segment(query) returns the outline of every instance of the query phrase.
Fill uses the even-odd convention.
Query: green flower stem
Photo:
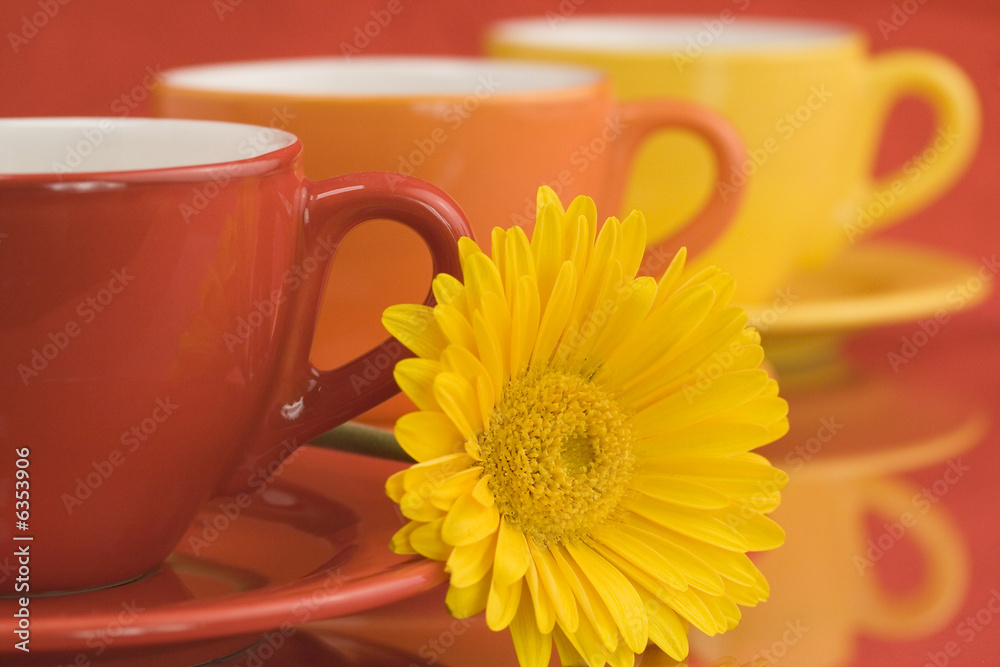
[[[318,447],[364,455],[372,457],[411,463],[415,462],[400,446],[391,432],[382,429],[355,423],[346,423],[314,439],[310,444]]]

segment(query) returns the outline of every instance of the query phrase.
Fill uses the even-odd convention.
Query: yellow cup
[[[712,18],[650,16],[512,20],[495,24],[487,35],[486,50],[492,56],[577,63],[602,68],[610,74],[620,99],[673,98],[700,102],[726,116],[743,136],[748,148],[744,162],[727,173],[716,174],[711,156],[690,136],[677,132],[665,133],[648,142],[638,156],[624,207],[645,211],[653,243],[670,235],[674,226],[688,217],[699,199],[690,193],[726,195],[745,181],[747,198],[730,230],[700,259],[700,265],[717,264],[736,274],[740,302],[769,301],[793,272],[813,269],[867,233],[914,212],[941,194],[960,176],[972,156],[980,135],[980,109],[972,83],[956,65],[934,53],[906,50],[870,55],[864,35],[846,25],[739,17],[730,10]],[[935,129],[927,143],[893,172],[877,178],[873,174],[874,161],[890,109],[905,95],[925,100],[935,113]]]

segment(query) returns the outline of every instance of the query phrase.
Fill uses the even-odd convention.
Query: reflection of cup
[[[814,667],[833,667],[850,663],[857,634],[893,639],[924,636],[943,626],[959,608],[967,585],[968,566],[962,538],[945,512],[922,497],[919,489],[890,478],[851,479],[815,477],[800,480],[793,474],[774,517],[787,532],[784,547],[761,555],[757,564],[768,580],[773,594],[767,602],[746,613],[736,629],[700,643],[705,655],[731,654],[740,660],[767,658],[769,665],[777,662]],[[918,546],[926,562],[926,572],[915,592],[893,593],[879,583],[879,571],[884,565],[883,557],[901,540],[911,540]],[[877,517],[880,528],[870,535],[865,520],[869,514]]]
[[[0,472],[1,541],[31,550],[28,588],[7,577],[1,591],[21,594],[97,587],[125,581],[152,569],[167,556],[202,503],[223,483],[227,489],[259,483],[299,444],[395,393],[391,372],[380,372],[360,389],[354,384],[371,362],[391,349],[389,343],[353,364],[324,373],[307,360],[320,292],[337,243],[352,227],[373,218],[391,218],[408,226],[426,239],[438,270],[458,271],[456,240],[467,228],[457,207],[442,192],[423,182],[394,175],[355,174],[316,183],[302,177],[301,144],[293,135],[265,128],[225,123],[144,119],[19,119],[0,122],[0,294],[0,447],[15,456]]]
[[[448,191],[464,209],[480,242],[488,242],[493,226],[533,225],[537,186],[550,183],[565,202],[577,194],[589,194],[608,215],[617,212],[632,158],[650,133],[667,128],[681,129],[696,136],[723,174],[735,167],[743,153],[741,140],[728,125],[713,113],[691,103],[663,101],[616,104],[609,83],[600,72],[573,67],[448,58],[362,57],[267,61],[204,66],[168,71],[156,91],[158,115],[278,125],[298,135],[307,147],[305,170],[312,179],[361,170],[383,170],[416,175]],[[396,227],[374,224],[350,236],[331,276],[313,355],[320,368],[340,362],[384,336],[376,317],[388,305],[415,301],[430,269]],[[739,198],[717,196],[693,209],[671,244],[687,244],[694,253],[708,244],[733,217]],[[367,276],[347,290],[335,289],[346,277]],[[338,324],[346,313],[357,321],[348,331]],[[661,273],[670,257],[660,257]]]
[[[488,36],[488,52],[495,56],[578,63],[604,68],[611,76],[621,99],[664,97],[700,101],[731,119],[750,149],[740,166],[717,181],[701,147],[682,136],[657,137],[640,156],[626,202],[656,221],[669,221],[688,209],[677,194],[721,192],[748,180],[747,199],[730,230],[700,261],[724,266],[737,276],[739,300],[773,300],[773,290],[794,271],[814,268],[850,241],[918,209],[941,194],[963,171],[978,141],[980,118],[975,91],[966,76],[951,62],[928,52],[900,51],[869,56],[864,35],[850,28],[831,24],[738,17],[728,11],[715,18],[643,17],[569,17],[554,23],[542,18],[498,23]],[[928,102],[936,114],[936,127],[929,142],[892,173],[875,178],[872,169],[885,121],[895,101],[912,94]],[[670,227],[651,228],[651,238],[668,233]]]

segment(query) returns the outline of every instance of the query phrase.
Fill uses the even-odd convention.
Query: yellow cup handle
[[[885,122],[893,105],[904,95],[912,95],[928,101],[935,115],[936,127],[929,143],[893,173],[862,185],[857,207],[848,213],[867,229],[878,229],[919,209],[942,194],[962,173],[974,154],[981,133],[981,110],[975,88],[965,73],[949,60],[933,53],[916,50],[899,50],[874,57],[871,61],[867,93],[876,114]]]
[[[860,482],[864,507],[888,521],[900,522],[906,511],[913,515],[913,523],[904,533],[916,541],[926,559],[926,575],[922,586],[916,591],[903,595],[889,594],[878,584],[876,575],[872,572],[865,574],[866,584],[862,589],[864,597],[859,607],[859,623],[872,634],[884,638],[899,639],[926,635],[938,629],[955,615],[964,599],[969,581],[969,564],[963,538],[946,513],[936,505],[921,506],[913,501],[921,492],[910,484],[886,478],[874,478]]]

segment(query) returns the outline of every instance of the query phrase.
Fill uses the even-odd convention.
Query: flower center
[[[498,509],[507,520],[542,546],[584,536],[614,513],[625,490],[634,464],[634,432],[628,417],[611,394],[579,375],[549,368],[538,370],[530,369],[508,385],[492,412],[489,423],[479,438],[481,465],[492,476],[491,487]]]

